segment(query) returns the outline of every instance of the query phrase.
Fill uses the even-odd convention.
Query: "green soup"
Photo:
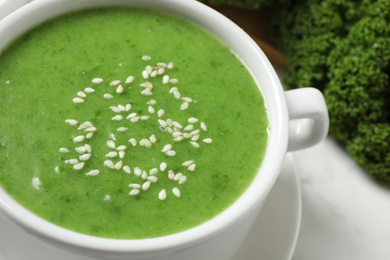
[[[0,58],[0,185],[23,206],[50,222],[75,231],[95,236],[124,239],[157,237],[182,231],[196,226],[210,219],[231,205],[248,187],[257,173],[266,149],[268,120],[263,98],[256,83],[245,67],[230,49],[198,26],[173,16],[145,9],[113,7],[90,9],[69,13],[48,21],[26,32],[3,51]]]

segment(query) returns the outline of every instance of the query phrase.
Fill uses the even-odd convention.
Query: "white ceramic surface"
[[[37,217],[21,207],[0,190],[0,207],[7,216],[38,237],[50,243],[55,243],[59,246],[104,259],[128,259],[130,251],[132,259],[154,259],[157,255],[159,259],[226,259],[236,250],[249,230],[263,204],[266,197],[277,177],[287,149],[289,123],[287,107],[292,108],[292,119],[307,117],[318,124],[301,125],[297,120],[291,129],[299,130],[308,127],[309,131],[294,131],[291,140],[298,140],[290,150],[298,149],[312,144],[321,140],[327,132],[327,114],[323,99],[317,90],[312,89],[304,90],[299,90],[299,95],[294,95],[295,90],[286,95],[287,102],[275,72],[263,53],[253,41],[243,31],[228,20],[213,10],[195,1],[163,0],[158,1],[144,0],[135,0],[131,2],[137,6],[152,6],[160,10],[168,11],[194,21],[203,26],[227,43],[249,68],[260,85],[266,100],[270,117],[270,133],[268,149],[259,173],[253,183],[238,201],[217,217],[193,229],[162,238],[139,240],[112,240],[86,236],[57,227]],[[105,4],[126,4],[130,1],[116,0],[111,1],[97,0],[91,1],[36,0],[2,20],[0,24],[0,47],[17,35],[18,31],[27,29],[31,24],[38,23],[54,15],[82,7],[88,7],[92,3]],[[311,109],[307,104],[313,104],[315,109]],[[31,9],[37,12],[31,13]]]
[[[299,179],[293,155],[291,153],[287,155],[279,176],[264,205],[262,210],[256,219],[252,229],[246,237],[243,244],[231,260],[289,260],[293,254],[299,232],[301,213],[301,195]],[[37,260],[48,259],[65,260],[72,259],[75,256],[63,250],[59,255],[57,250],[53,250],[50,246],[38,240],[34,239],[14,224],[0,216],[0,256],[0,260]],[[6,258],[1,255],[3,249],[5,248],[14,255]],[[20,245],[23,245],[24,250],[20,250]],[[86,260],[93,260],[90,258],[83,258]],[[21,236],[25,240],[20,240]]]

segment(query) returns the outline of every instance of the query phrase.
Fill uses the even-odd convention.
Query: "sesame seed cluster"
[[[195,117],[189,117],[186,122],[179,122],[169,117],[163,108],[156,109],[157,100],[153,98],[153,88],[168,86],[167,93],[180,104],[177,109],[181,111],[187,110],[190,106],[198,103],[190,97],[182,96],[178,87],[179,79],[169,77],[168,71],[175,69],[172,62],[167,63],[159,62],[154,65],[147,64],[138,76],[131,75],[123,81],[117,79],[110,81],[109,86],[115,88],[116,94],[103,93],[102,98],[112,100],[113,104],[107,108],[114,113],[110,120],[120,122],[121,126],[110,133],[109,138],[106,142],[109,152],[105,155],[105,159],[100,168],[93,169],[83,173],[87,176],[98,178],[98,175],[108,173],[112,171],[122,171],[126,174],[133,174],[138,180],[128,184],[130,196],[136,196],[142,192],[147,191],[153,184],[158,183],[161,178],[168,178],[173,184],[171,194],[179,199],[181,195],[179,187],[187,181],[187,175],[196,170],[196,163],[192,159],[177,163],[186,168],[186,172],[174,172],[165,161],[161,161],[158,166],[150,169],[142,169],[128,159],[125,154],[135,152],[137,146],[143,149],[150,149],[153,145],[161,148],[160,152],[167,157],[172,157],[176,156],[175,144],[185,142],[193,149],[198,149],[203,144],[208,145],[212,143],[213,139],[207,136],[203,138],[207,131],[206,123]],[[88,141],[93,138],[95,133],[99,130],[99,126],[90,121],[81,122],[73,118],[67,118],[65,123],[75,127],[79,131],[77,135],[72,136],[73,143],[66,147],[59,147],[59,153],[70,155],[63,162],[75,171],[82,172],[89,160],[94,157],[93,148]],[[140,114],[132,110],[132,103],[124,104],[115,103],[116,95],[126,95],[125,89],[140,87],[140,95],[151,98],[146,103],[147,113]],[[138,140],[131,136],[132,126],[148,120],[156,120],[158,128],[155,130],[171,136],[171,142],[167,143],[157,139],[156,134]],[[97,88],[104,87],[106,79],[96,77],[92,79],[92,86],[78,92],[76,97],[72,100],[75,106],[82,106],[88,95],[93,95]],[[158,194],[158,200],[165,200],[169,193],[167,188],[161,188]],[[115,134],[128,134],[129,137],[127,143],[119,143]],[[154,86],[148,79],[161,77],[161,84]],[[148,64],[153,59],[145,54],[141,59]],[[134,80],[139,76],[142,81],[141,86],[134,86]],[[39,188],[39,180],[33,179],[34,187]],[[106,194],[104,200],[110,200],[110,194]],[[54,170],[59,173],[58,165]],[[153,117],[150,115],[158,115]]]

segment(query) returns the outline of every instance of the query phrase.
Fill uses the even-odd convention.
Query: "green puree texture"
[[[0,57],[0,184],[7,192],[28,209],[51,222],[72,230],[96,236],[125,239],[156,237],[186,230],[204,222],[221,212],[234,202],[250,184],[260,166],[266,148],[268,120],[262,96],[249,72],[229,49],[199,27],[175,17],[149,10],[114,7],[84,10],[67,14],[46,22],[25,33],[4,50]],[[186,127],[189,116],[199,118],[193,129],[200,129],[199,149],[192,147],[189,140],[174,142],[170,134],[159,129],[157,112],[160,108],[166,110],[161,119],[172,119]],[[140,84],[146,82],[141,73],[147,65],[155,66],[159,62],[173,62],[174,68],[163,73],[179,80],[176,84],[162,84],[162,75],[147,80],[153,84],[153,96],[143,96]],[[132,173],[106,168],[103,164],[110,149],[105,143],[112,138],[114,132],[117,146],[121,144],[128,146],[122,164],[130,166]],[[130,196],[130,183],[144,184],[145,180],[133,174],[135,166],[146,171],[159,166],[163,161],[167,163],[167,170],[155,174],[160,180],[135,196]],[[74,137],[85,133],[66,123],[64,119],[75,119],[80,123],[90,120],[98,130],[92,138],[79,143],[72,142]],[[79,157],[74,148],[86,143],[92,146],[92,156],[81,170],[74,170],[65,160]],[[190,97],[194,100],[186,110],[179,110],[183,101],[175,99],[168,91],[175,85],[183,97]],[[128,141],[133,136],[138,142],[143,138],[149,138],[154,133],[158,141],[149,149],[139,145],[132,147]],[[120,112],[125,117],[120,121],[110,120],[116,114],[108,107],[129,104],[133,105],[129,112]],[[72,101],[76,94],[88,87],[96,89],[95,93],[88,93],[84,103],[76,104]],[[130,112],[151,116],[148,120],[132,123],[125,119]],[[168,170],[187,175],[187,181],[181,184],[168,178]],[[120,95],[109,83],[114,80],[121,80],[125,90]],[[169,142],[177,154],[171,157],[160,151]],[[181,163],[192,159],[196,165],[195,171],[190,172]],[[150,113],[146,104],[151,98],[156,100],[155,113]],[[93,168],[101,171],[96,177],[84,175]],[[38,190],[32,186],[33,177],[38,177],[41,183]],[[158,193],[165,188],[168,195],[165,200],[159,200]],[[181,190],[181,198],[175,197],[171,191],[174,186]],[[97,77],[106,80],[100,84],[93,84],[92,79]],[[136,78],[133,83],[124,83],[127,77],[132,75]],[[59,147],[67,147],[71,153],[59,153]],[[116,132],[121,125],[130,128],[125,132]],[[207,125],[207,132],[200,128],[201,120]],[[113,94],[113,99],[102,98],[105,93]],[[212,138],[212,144],[203,143],[204,138]],[[140,58],[147,54],[153,59],[146,61]],[[120,160],[117,156],[111,160],[116,163]]]

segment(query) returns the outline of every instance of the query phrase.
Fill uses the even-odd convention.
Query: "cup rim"
[[[115,5],[119,4],[150,8],[180,16],[197,24],[209,31],[226,43],[242,60],[258,81],[264,81],[264,78],[258,79],[259,75],[265,74],[270,86],[261,90],[265,99],[268,110],[271,130],[269,134],[267,149],[260,171],[245,192],[228,208],[210,220],[193,228],[174,234],[160,237],[141,239],[116,239],[96,237],[79,233],[60,227],[41,218],[26,209],[17,202],[0,187],[0,211],[9,218],[16,222],[30,233],[61,246],[90,250],[96,252],[132,253],[150,252],[182,246],[213,237],[224,230],[228,226],[237,224],[246,215],[250,214],[266,197],[277,177],[287,149],[288,135],[288,115],[283,90],[276,73],[265,55],[256,43],[239,27],[220,13],[202,3],[195,0],[131,0],[114,0],[110,1],[102,0],[36,0],[24,6],[7,17],[0,21],[0,36],[9,27],[13,28],[14,24],[34,16],[36,12],[41,12],[51,6],[62,9],[64,13],[71,9],[81,7],[103,5]],[[241,55],[240,50],[245,48],[252,55],[250,63],[246,55]],[[47,16],[44,21],[61,13],[55,13]],[[237,37],[226,37],[226,30]],[[225,38],[232,39],[227,42]],[[35,24],[29,24],[29,28]],[[267,102],[271,98],[273,102]],[[213,24],[209,25],[212,19]]]

